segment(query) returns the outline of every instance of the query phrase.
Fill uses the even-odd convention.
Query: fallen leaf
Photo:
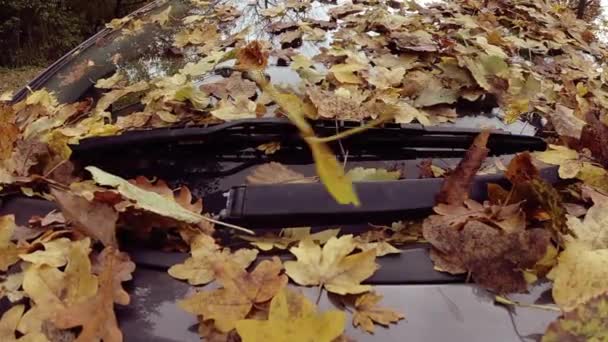
[[[231,264],[215,263],[216,275],[223,288],[210,291],[201,291],[177,303],[181,308],[191,313],[202,316],[205,320],[212,319],[217,329],[222,332],[227,332],[235,328],[236,323],[247,316],[254,304],[266,302],[275,296],[288,282],[287,276],[280,274],[283,268],[279,258],[275,257],[271,260],[264,260],[250,273]]]
[[[356,64],[337,64],[332,66],[329,70],[339,82],[347,84],[358,84],[362,83],[362,79],[355,73],[366,69],[366,67],[362,65]]]
[[[307,183],[314,182],[314,180],[288,168],[282,164],[276,162],[272,162],[256,167],[246,179],[249,184],[259,185],[262,184],[271,184],[294,183]]]
[[[301,285],[320,285],[330,292],[340,294],[355,294],[369,291],[372,286],[359,284],[364,280],[370,277],[376,270],[378,266],[375,262],[376,255],[374,250],[348,255],[357,247],[352,235],[345,235],[339,238],[332,237],[322,248],[311,240],[307,239],[300,242],[298,247],[291,247],[290,252],[296,256],[297,261],[285,261],[285,269],[287,274],[292,280]]]
[[[607,291],[608,289],[608,270],[604,266],[608,260],[608,248],[591,250],[587,244],[574,241],[572,242],[567,242],[564,250],[558,255],[558,264],[548,273],[547,277],[553,281],[553,297],[556,303],[564,310],[572,310],[579,305],[590,299]]]
[[[86,235],[102,242],[106,246],[117,247],[116,232],[116,223],[118,219],[118,213],[110,206],[106,204],[98,202],[91,202],[84,198],[71,192],[51,189],[51,193],[60,207],[62,212],[66,219],[76,226],[76,228]]]
[[[19,254],[21,253],[21,249],[11,241],[11,239],[16,227],[14,215],[7,215],[3,216],[0,216],[0,270],[6,272],[10,266],[16,263],[19,259]]]
[[[358,240],[357,243],[357,248],[365,252],[365,251],[374,250],[377,257],[380,257],[391,254],[398,254],[403,252],[402,250],[398,249],[386,241],[370,242],[366,242]]]
[[[218,263],[229,263],[241,268],[244,270],[255,260],[258,254],[256,250],[246,249],[239,249],[233,253],[227,248],[221,249],[212,238],[206,235],[197,235],[191,245],[191,251],[192,257],[186,259],[184,263],[174,265],[168,269],[168,274],[177,279],[183,280],[187,280],[190,285],[203,285],[213,281],[216,277],[215,265]]]
[[[401,178],[401,172],[397,170],[398,171],[389,171],[385,169],[365,168],[361,167],[357,167],[348,171],[346,174],[347,177],[350,177],[353,182],[376,181],[389,181],[396,180]]]
[[[567,224],[576,236],[576,241],[588,245],[588,248],[592,250],[603,249],[608,249],[608,215],[605,214],[608,212],[608,197],[600,193],[593,190],[587,191],[593,201],[593,206],[589,208],[583,221],[578,218],[567,214]],[[574,238],[568,237],[572,240]]]
[[[115,285],[114,276],[115,268],[117,263],[115,259],[115,249],[111,247],[107,247],[108,252],[105,256],[104,268],[99,276],[99,288],[97,294],[93,297],[83,302],[68,307],[62,310],[57,310],[51,320],[59,329],[69,329],[81,326],[82,330],[74,342],[86,342],[100,340],[111,342],[120,342],[124,338],[118,326],[114,310],[114,289]]]
[[[507,233],[475,220],[467,221],[461,230],[455,227],[425,224],[423,226],[424,238],[432,244],[442,269],[461,271],[465,270],[471,273],[476,283],[498,293],[523,292],[527,290],[527,283],[522,270],[531,269],[545,254],[550,241],[549,233],[543,229],[530,229]]]
[[[140,81],[140,82],[130,85],[124,88],[114,89],[102,95],[102,97],[98,100],[96,105],[93,111],[95,115],[104,116],[110,116],[106,111],[113,103],[117,101],[124,96],[130,94],[144,91],[148,89],[149,87],[148,83],[144,81]]]
[[[211,114],[217,118],[227,122],[229,121],[253,118],[257,118],[256,110],[257,106],[255,102],[245,98],[239,98],[234,101],[230,100],[224,99],[220,101],[217,108],[211,111]]]
[[[323,245],[331,238],[337,236],[340,230],[339,228],[335,229],[328,229],[315,233],[310,234],[311,228],[309,227],[300,227],[296,228],[290,228],[282,229],[278,235],[273,234],[260,236],[249,236],[245,235],[239,236],[241,239],[248,241],[262,251],[269,251],[274,248],[286,250],[290,245],[301,242],[302,240],[309,239],[320,244],[318,245]]]
[[[353,315],[353,325],[360,328],[365,331],[372,334],[374,333],[374,323],[380,324],[386,326],[390,325],[391,323],[395,323],[404,318],[404,315],[390,309],[378,306],[378,303],[382,300],[383,296],[374,292],[370,292],[359,296],[356,300],[355,305],[355,311]]]
[[[3,313],[3,314],[0,320],[0,340],[7,342],[47,342],[48,340],[46,336],[41,332],[35,333],[28,333],[16,339],[16,330],[25,310],[25,305],[15,305]]]
[[[257,87],[255,83],[249,80],[243,78],[241,73],[237,72],[233,72],[229,78],[226,78],[216,82],[201,84],[201,90],[209,94],[212,94],[218,98],[225,99],[229,96],[234,99],[239,98],[251,98],[256,95]]]
[[[571,235],[571,231],[566,223],[566,212],[564,208],[561,196],[557,190],[549,183],[540,178],[538,169],[532,163],[531,155],[527,152],[519,154],[512,159],[505,174],[506,178],[512,183],[514,188],[515,198],[522,197],[527,200],[526,205],[534,208],[534,204],[538,204],[545,211],[549,214],[549,220],[547,226],[552,234],[552,238],[560,244],[563,240],[562,236]]]
[[[288,289],[283,289],[274,297],[270,304],[270,308],[268,320],[256,320],[250,319],[236,321],[236,328],[239,335],[244,342],[287,341],[301,342],[312,341],[332,341],[336,338],[341,335],[344,330],[346,317],[344,313],[336,310],[329,311],[322,313],[316,313],[312,304],[301,306],[308,308],[297,313],[290,312],[290,306],[288,300]]]
[[[244,47],[239,49],[236,53],[237,62],[236,67],[240,70],[263,70],[267,66],[268,62],[268,52],[259,41],[255,40]]]
[[[115,187],[122,196],[134,202],[132,205],[142,209],[162,216],[167,217],[183,222],[196,224],[203,220],[202,216],[185,208],[180,205],[172,198],[167,198],[153,192],[144,190],[119,177],[115,176],[93,166],[89,166],[84,168],[91,173],[96,183],[105,186]]]
[[[113,292],[112,292],[114,303],[122,305],[128,305],[130,302],[130,295],[122,288],[122,283],[132,279],[132,273],[136,270],[136,265],[130,259],[129,255],[116,249],[109,247],[105,247],[97,257],[96,263],[92,266],[95,268],[95,273],[103,274],[104,270],[109,267],[112,267],[112,280]]]
[[[550,112],[550,119],[557,133],[561,136],[570,137],[576,139],[580,139],[583,129],[587,122],[579,118],[574,115],[574,110],[560,104],[556,104],[555,112]]]
[[[548,326],[541,341],[546,342],[573,341],[602,341],[608,339],[608,291],[594,297],[572,309],[565,312]]]
[[[467,151],[465,156],[458,165],[455,170],[446,177],[438,194],[436,199],[437,203],[456,204],[461,204],[469,197],[469,190],[474,178],[482,163],[489,151],[486,147],[487,142],[490,135],[490,131],[484,131],[476,137],[471,146]]]
[[[154,23],[158,23],[163,28],[170,19],[170,14],[172,10],[172,6],[168,6],[165,10],[162,11],[157,14],[153,15],[150,16],[150,21]]]
[[[0,298],[6,297],[12,304],[23,299],[24,295],[24,291],[20,290],[23,282],[24,276],[23,272],[6,275],[8,276],[0,283]]]

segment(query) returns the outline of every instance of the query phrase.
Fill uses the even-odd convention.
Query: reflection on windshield
[[[304,81],[310,81],[309,77],[326,77],[328,72],[327,64],[314,58],[321,55],[328,59],[327,51],[336,47],[331,45],[335,40],[345,46],[352,40],[372,50],[377,43],[373,38],[386,35],[376,28],[366,28],[364,32],[356,32],[362,29],[346,9],[344,14],[333,18],[329,11],[352,3],[346,0],[328,1],[303,1],[298,0],[280,1],[259,0],[253,1],[216,0],[202,6],[202,1],[170,0],[130,19],[131,23],[96,40],[95,45],[81,51],[53,77],[47,81],[46,88],[55,91],[61,102],[73,102],[85,96],[99,97],[102,92],[93,87],[95,80],[111,76],[116,71],[124,72],[130,84],[142,81],[151,81],[176,75],[188,65],[197,63],[219,47],[224,51],[229,51],[239,44],[256,40],[267,43],[270,47],[269,65],[265,71],[275,85],[300,91]],[[509,130],[515,133],[535,134],[536,128],[523,122],[507,125],[503,123],[504,113],[485,107],[475,109],[473,114],[486,113],[477,119],[470,115],[460,118],[450,117],[447,124],[465,127],[491,127]],[[405,8],[402,4],[400,8],[386,6],[366,12],[372,19],[368,21],[372,26],[376,15],[378,24],[387,26],[403,24],[404,13],[415,11],[417,7]],[[192,76],[191,80],[198,87],[218,82],[231,75],[234,60],[217,64],[211,71]],[[302,79],[302,71],[297,71],[288,66],[296,55],[302,55],[313,60],[316,75],[305,75],[307,80]],[[170,25],[153,25],[150,19],[166,10],[170,11]],[[436,83],[428,83],[429,78],[418,71],[407,71],[405,76],[416,81],[427,82],[428,87],[437,87]],[[139,101],[137,96],[128,96],[120,100],[118,108],[129,108],[129,100],[138,109]],[[370,57],[359,51],[360,57],[353,55],[349,58],[361,58],[364,63]],[[403,63],[403,59],[392,62],[385,59],[382,65]],[[435,4],[439,1],[418,1],[421,5]],[[268,106],[266,113],[271,116],[276,107]],[[415,67],[416,63],[415,58],[406,62]],[[337,50],[333,58],[343,58]],[[210,103],[214,106],[219,102],[212,98]],[[73,81],[66,84],[66,75]],[[410,58],[405,54],[397,58]],[[377,49],[387,49],[382,44]],[[373,62],[379,60],[376,53]]]

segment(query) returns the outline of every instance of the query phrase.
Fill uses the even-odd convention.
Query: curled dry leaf
[[[471,184],[484,159],[485,159],[489,151],[486,146],[490,133],[489,131],[484,131],[477,136],[468,150],[465,156],[458,165],[455,170],[448,175],[443,182],[441,190],[437,196],[437,203],[454,204],[462,204],[468,197]]]
[[[353,325],[369,333],[374,333],[374,323],[380,324],[386,326],[392,323],[395,323],[404,318],[404,315],[388,308],[378,306],[378,303],[382,300],[383,296],[374,292],[371,292],[360,295],[355,302],[355,311],[353,315]]]
[[[168,271],[169,275],[177,279],[186,280],[192,285],[203,285],[213,281],[216,277],[216,267],[217,263],[234,264],[233,266],[244,270],[257,258],[258,251],[249,249],[240,249],[233,253],[227,248],[222,249],[210,236],[201,234],[195,237],[191,245],[191,253],[192,257],[186,259],[184,263],[173,265]]]
[[[268,320],[257,320],[253,319],[239,320],[236,324],[236,328],[239,335],[244,342],[289,341],[299,342],[312,341],[332,341],[338,337],[343,333],[345,325],[345,315],[342,311],[333,310],[320,313],[316,312],[313,305],[308,300],[308,305],[301,305],[301,310],[298,312],[291,311],[288,299],[288,294],[289,290],[283,289],[271,300]]]
[[[297,261],[285,261],[285,269],[287,274],[292,280],[301,285],[320,285],[330,292],[340,294],[355,294],[365,292],[372,288],[368,285],[361,285],[361,282],[370,277],[379,266],[375,263],[376,254],[375,249],[350,255],[352,251],[357,247],[352,235],[345,235],[339,238],[332,237],[322,248],[311,240],[307,239],[301,241],[297,247],[291,247],[290,252],[296,256]]]
[[[270,260],[264,260],[250,273],[232,264],[219,262],[213,263],[217,279],[224,287],[219,289],[210,291],[201,291],[186,299],[177,303],[185,311],[201,316],[206,320],[214,320],[215,327],[222,332],[228,332],[235,328],[236,322],[246,317],[251,310],[254,304],[266,302],[275,296],[288,282],[287,276],[281,274],[283,266],[277,256]]]

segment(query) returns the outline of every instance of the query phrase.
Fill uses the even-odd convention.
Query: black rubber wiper
[[[152,150],[157,147],[177,149],[191,146],[210,145],[233,149],[250,147],[254,144],[260,144],[268,142],[279,142],[284,146],[305,146],[297,130],[287,119],[275,118],[264,118],[262,119],[240,120],[226,123],[193,127],[165,128],[127,132],[117,136],[85,139],[77,145],[72,146],[74,152],[81,155],[85,153],[123,150],[143,149]],[[450,127],[426,127],[416,124],[395,124],[389,123],[343,139],[343,143],[348,144],[350,149],[377,150],[419,149],[452,150],[467,149],[475,137],[481,130]],[[530,136],[516,135],[500,130],[494,130],[489,138],[488,147],[493,154],[509,154],[527,150],[542,150],[547,147],[542,139]],[[318,137],[329,136],[362,125],[362,123],[346,121],[321,120],[311,123]]]

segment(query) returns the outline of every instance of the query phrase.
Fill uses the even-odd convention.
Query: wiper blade
[[[297,130],[287,119],[277,118],[263,118],[261,119],[239,120],[226,123],[195,127],[167,128],[126,132],[118,136],[89,138],[72,147],[76,155],[95,152],[141,149],[150,150],[161,148],[166,149],[177,149],[203,145],[211,145],[227,149],[241,149],[269,142],[280,142],[282,146],[305,146]],[[373,151],[391,149],[408,148],[446,150],[466,150],[481,129],[464,129],[456,127],[426,127],[416,124],[395,124],[389,123],[346,138],[342,140],[352,150],[360,149]],[[530,150],[544,150],[547,144],[538,137],[512,134],[504,131],[497,130],[492,132],[487,145],[493,154],[507,154]],[[311,123],[318,137],[329,136],[361,125],[364,123],[345,121],[319,120]]]

